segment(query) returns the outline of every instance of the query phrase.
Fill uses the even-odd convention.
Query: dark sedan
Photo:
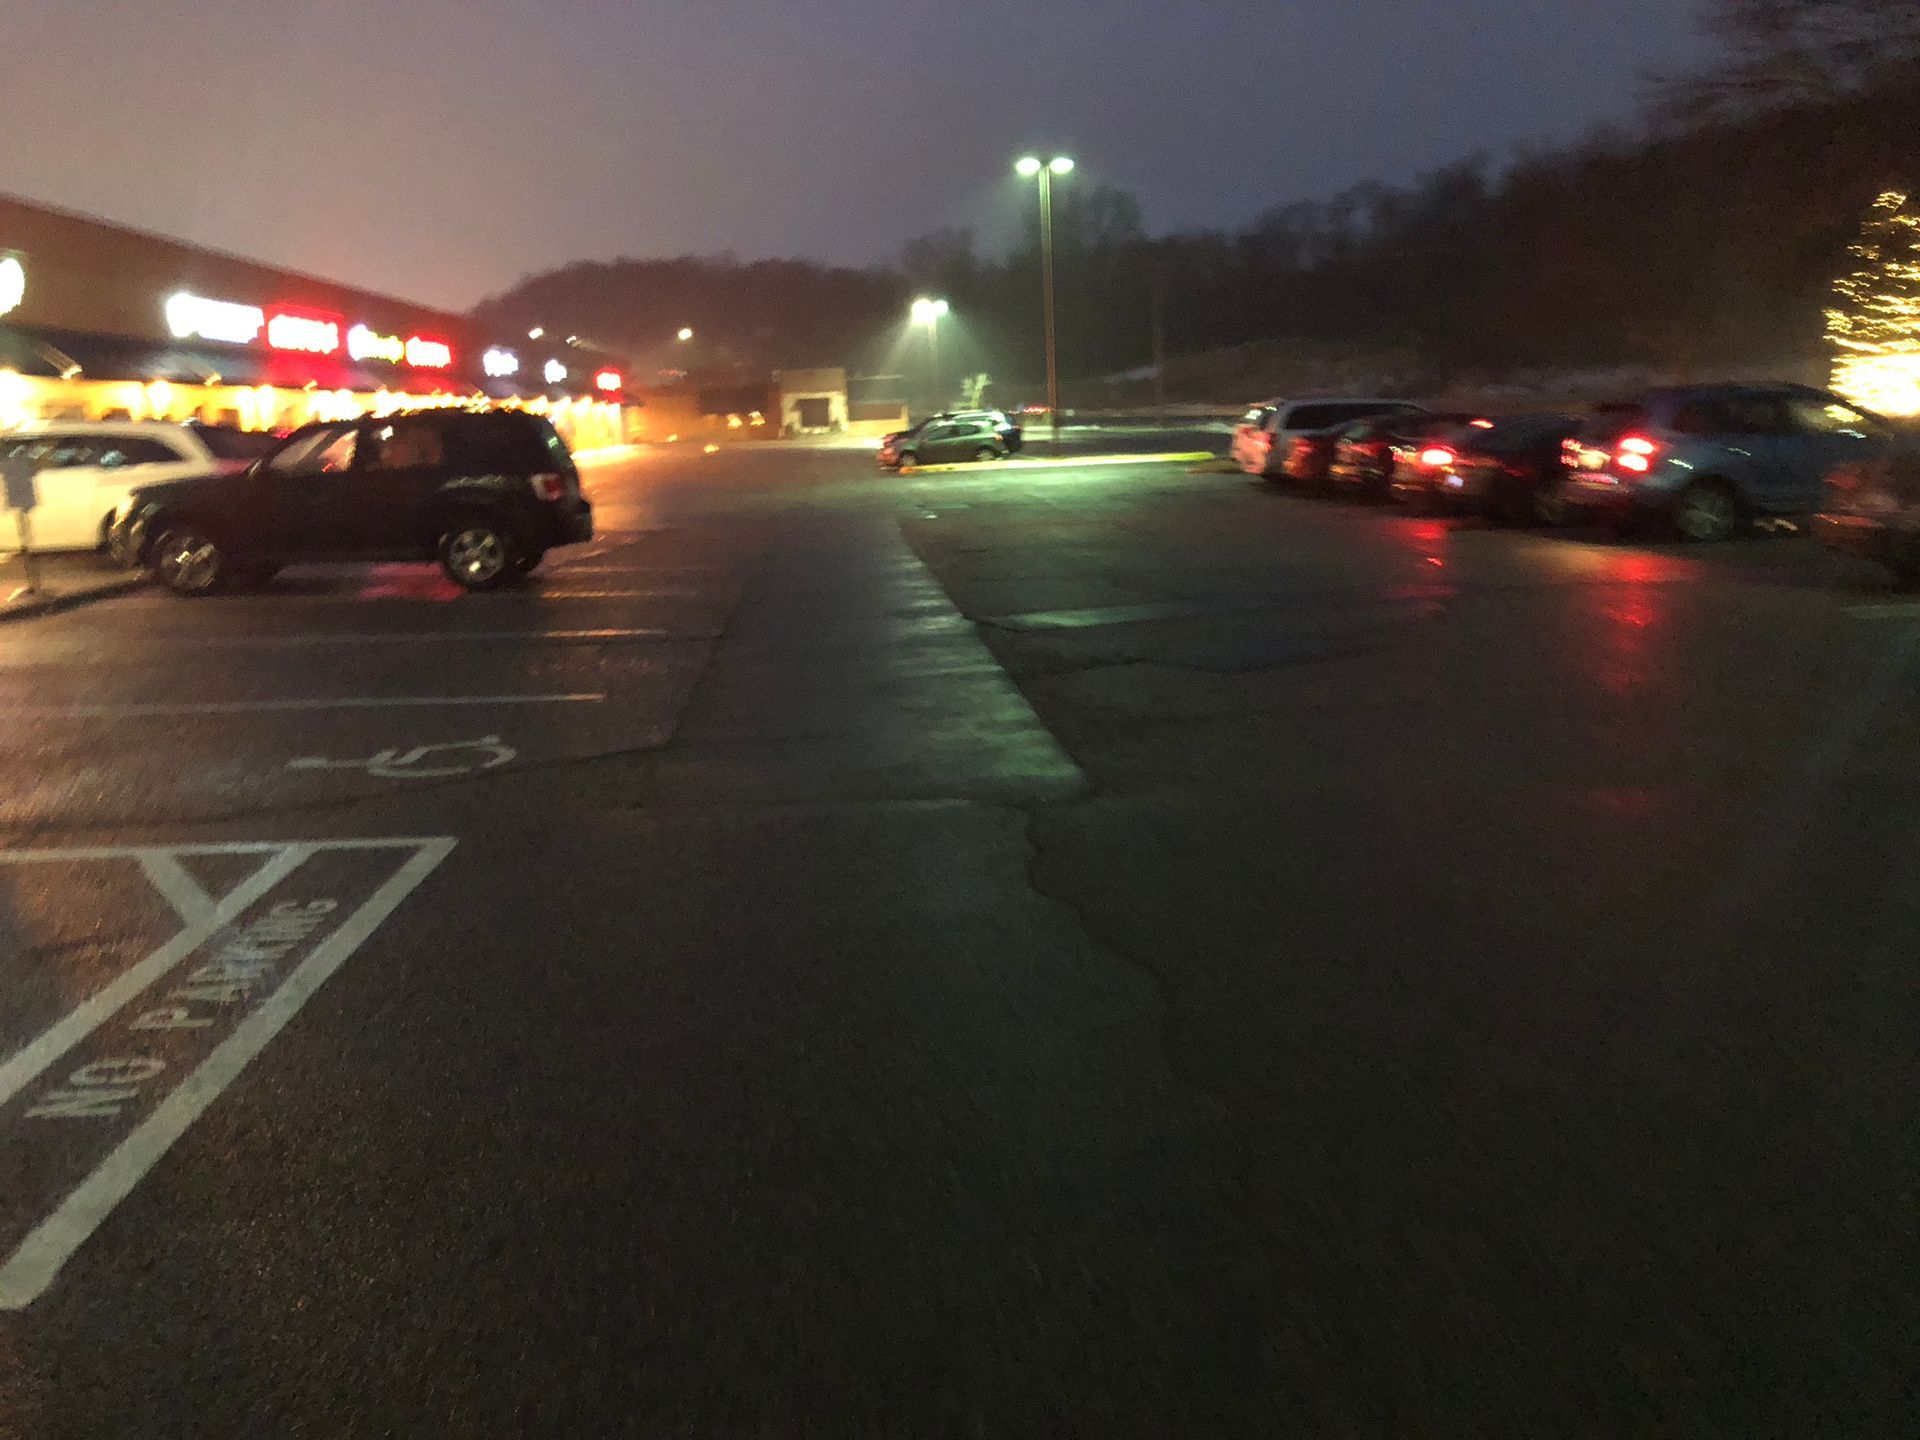
[[[1485,427],[1467,426],[1445,439],[1436,438],[1428,447],[1427,464],[1402,472],[1395,491],[1408,502],[1433,504],[1446,509],[1484,513],[1508,524],[1527,524],[1546,517],[1539,503],[1562,480],[1564,443],[1581,428],[1579,417],[1555,414],[1532,414],[1503,419]]]
[[[1414,473],[1428,463],[1422,457],[1438,451],[1432,442],[1448,437],[1465,426],[1489,423],[1475,413],[1455,411],[1386,415],[1358,423],[1341,432],[1328,473],[1337,488],[1368,498],[1386,499],[1395,484],[1397,466]]]

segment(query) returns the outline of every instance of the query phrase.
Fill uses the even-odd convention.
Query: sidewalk
[[[38,592],[10,599],[26,582],[25,566],[17,553],[0,553],[0,621],[53,612],[136,589],[147,581],[143,574],[121,568],[103,555],[90,553],[59,553],[36,556]]]

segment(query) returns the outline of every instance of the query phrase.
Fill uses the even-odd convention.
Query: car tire
[[[515,561],[520,549],[512,532],[498,520],[482,515],[470,515],[455,519],[443,533],[438,549],[442,570],[453,583],[470,592],[496,589],[516,578]]]
[[[919,468],[919,458],[913,451],[901,453],[895,468],[902,473],[907,473]]]
[[[1532,513],[1538,522],[1550,528],[1561,528],[1570,524],[1574,518],[1573,507],[1555,485],[1547,484],[1535,490],[1532,499]]]
[[[1683,540],[1696,543],[1713,543],[1727,539],[1735,533],[1743,519],[1738,495],[1725,482],[1707,478],[1688,485],[1675,502],[1671,518],[1673,526]]]
[[[977,449],[973,457],[976,463],[989,463],[999,458],[999,452],[990,446],[982,446]]]
[[[155,578],[172,593],[187,598],[195,598],[214,593],[229,576],[232,562],[216,537],[205,527],[189,521],[171,523],[157,536],[149,552],[148,565]]]

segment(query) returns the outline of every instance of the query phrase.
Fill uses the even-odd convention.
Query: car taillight
[[[1453,449],[1443,446],[1429,446],[1420,451],[1417,458],[1422,466],[1435,469],[1442,468],[1454,462],[1457,456]]]
[[[1644,437],[1631,435],[1622,438],[1616,442],[1613,464],[1617,469],[1637,474],[1644,474],[1649,472],[1660,447],[1657,443]]]
[[[551,502],[563,499],[566,490],[564,477],[556,473],[537,473],[529,476],[529,483],[537,498]]]

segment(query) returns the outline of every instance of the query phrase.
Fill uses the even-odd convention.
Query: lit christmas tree
[[[1863,405],[1889,415],[1920,415],[1920,219],[1904,193],[1889,191],[1880,196],[1868,212],[1860,241],[1848,251],[1855,268],[1834,283],[1834,306],[1827,311],[1827,336],[1834,348],[1833,389]]]

